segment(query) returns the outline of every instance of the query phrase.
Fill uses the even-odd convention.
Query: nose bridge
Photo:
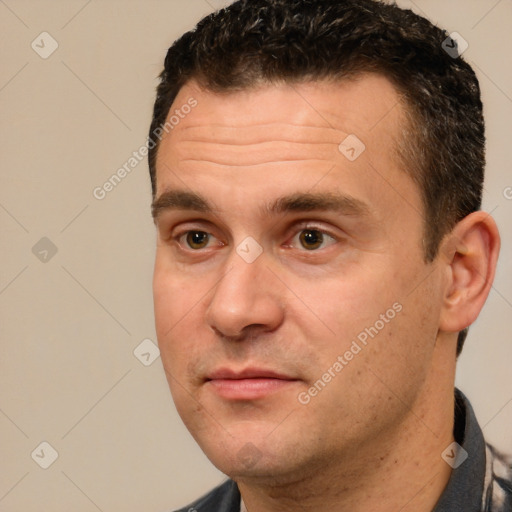
[[[263,326],[267,330],[273,330],[281,322],[282,312],[276,288],[272,286],[272,273],[268,270],[265,255],[254,256],[254,248],[249,240],[243,242],[231,253],[226,265],[226,271],[214,289],[207,311],[207,322],[216,330],[227,336],[238,336],[247,327],[251,325]],[[246,256],[252,252],[251,258]]]
[[[214,298],[220,296],[225,300],[230,300],[230,297],[237,297],[236,303],[251,302],[258,291],[254,285],[259,275],[261,280],[262,268],[262,261],[249,263],[241,258],[240,255],[233,251],[226,266],[227,270],[216,287],[214,293]]]

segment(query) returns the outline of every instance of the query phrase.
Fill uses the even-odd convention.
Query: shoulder
[[[240,508],[240,494],[237,486],[235,482],[231,480],[228,480],[208,493],[204,496],[187,506],[174,512],[239,512]]]
[[[512,457],[503,454],[499,452],[489,444],[486,444],[486,472],[484,485],[483,508],[484,512],[504,512],[512,510]]]

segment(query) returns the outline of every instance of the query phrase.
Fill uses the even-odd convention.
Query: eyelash
[[[181,242],[182,239],[190,234],[195,233],[205,233],[209,238],[208,242],[210,242],[211,238],[217,238],[209,232],[205,230],[197,229],[191,229],[183,232],[175,237],[174,237],[177,242],[182,246],[186,244],[186,242]],[[200,249],[195,249],[195,250],[189,247],[186,249],[194,252],[198,252],[199,250]],[[226,245],[221,243],[220,243],[216,245]]]
[[[322,238],[320,245],[324,247],[313,248],[309,248],[304,247],[299,239],[296,243],[302,246],[298,249],[304,252],[310,253],[317,252],[328,247],[339,240],[339,238],[329,231],[322,227],[310,224],[305,226],[301,226],[300,229],[296,229],[291,237],[287,239],[292,241],[291,242],[283,246],[289,248],[293,248],[293,243],[297,237],[300,237],[303,233],[308,232],[316,232],[320,234]]]
[[[186,229],[188,230],[181,231],[171,238],[185,251],[193,253],[202,253],[206,250],[211,249],[211,238],[217,238],[211,232],[206,229]],[[327,245],[327,247],[335,243],[340,241],[340,237],[335,235],[331,231],[326,229],[322,226],[315,225],[315,224],[308,223],[301,225],[295,226],[292,236],[286,236],[286,240],[291,240],[283,245],[284,248],[289,249],[293,249],[292,241],[304,231],[315,231],[319,233],[324,237],[328,237],[331,241]],[[194,249],[189,246],[184,238],[192,233],[206,233],[210,238],[208,241],[208,246],[204,248]],[[307,249],[303,247],[300,252],[313,253],[327,248],[326,247],[322,247],[318,249]],[[219,242],[215,245],[219,247],[227,244],[217,239]],[[325,243],[326,241],[321,242]]]

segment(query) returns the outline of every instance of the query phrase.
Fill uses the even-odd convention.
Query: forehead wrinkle
[[[334,143],[338,144],[346,137],[347,133],[337,129],[321,126],[280,123],[265,123],[250,125],[238,126],[214,124],[203,125],[197,124],[182,127],[177,134],[179,141],[192,142],[214,142],[218,144],[244,145],[255,144],[273,141],[277,142],[314,143]]]
[[[247,166],[284,161],[294,162],[301,161],[323,160],[334,161],[340,154],[338,150],[339,143],[331,143],[323,141],[315,142],[308,141],[300,142],[295,141],[284,143],[273,140],[269,140],[264,142],[244,144],[220,144],[216,142],[198,142],[180,141],[175,144],[175,155],[179,162],[199,161],[208,162],[216,164],[236,166]]]
[[[317,158],[298,158],[294,159],[288,158],[274,158],[267,160],[262,160],[257,163],[250,163],[246,164],[240,163],[219,162],[214,160],[203,159],[185,159],[181,160],[181,163],[199,163],[213,165],[219,168],[237,169],[240,168],[257,168],[260,166],[271,164],[291,164],[299,162],[330,162],[332,161],[327,159],[323,160]]]

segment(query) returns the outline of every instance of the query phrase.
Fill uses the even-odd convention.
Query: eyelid
[[[169,234],[169,239],[173,239],[186,233],[192,231],[199,231],[207,233],[213,236],[217,236],[214,234],[219,231],[210,221],[200,218],[194,219],[181,220],[170,225],[164,228]]]
[[[209,242],[213,239],[217,239],[217,237],[210,232],[202,229],[187,229],[185,230],[180,230],[178,233],[174,234],[172,238],[176,240],[179,240],[185,237],[190,233],[203,233],[207,234],[209,238],[208,237]]]
[[[342,239],[341,235],[336,233],[334,229],[330,229],[325,226],[322,222],[310,221],[299,221],[292,226],[289,230],[290,235],[286,237],[288,239],[292,238],[302,231],[307,230],[313,230],[318,231],[325,235],[327,235],[336,240]]]
[[[312,257],[316,254],[321,253],[342,240],[340,235],[335,233],[333,229],[328,229],[321,222],[309,221],[302,221],[294,224],[289,231],[290,235],[286,236],[285,241],[281,246],[288,250],[297,249],[302,254]],[[323,241],[324,246],[317,249],[313,249],[309,250],[300,246],[300,242],[294,240],[300,235],[300,233],[307,230],[318,231],[328,239]]]
[[[205,251],[210,251],[215,248],[223,247],[226,244],[217,236],[213,233],[211,229],[200,227],[183,226],[181,229],[179,227],[171,232],[169,240],[176,244],[180,250],[192,254],[194,253],[199,254],[207,252]],[[206,233],[209,237],[207,247],[195,249],[189,246],[183,238],[192,232],[199,232]]]
[[[199,252],[208,250],[215,246],[220,247],[227,245],[229,243],[215,225],[209,221],[202,218],[179,222],[165,230],[168,234],[166,237],[169,242],[174,242],[183,250],[194,252]],[[315,230],[320,232],[325,236],[329,237],[336,242],[342,241],[345,237],[342,230],[338,228],[329,228],[324,221],[308,220],[295,221],[286,229],[284,238],[285,242],[281,245],[285,247],[293,247],[292,241],[301,231],[308,230]],[[203,249],[192,249],[179,239],[194,231],[207,233],[211,237],[208,246]],[[328,246],[332,245],[331,242]]]

